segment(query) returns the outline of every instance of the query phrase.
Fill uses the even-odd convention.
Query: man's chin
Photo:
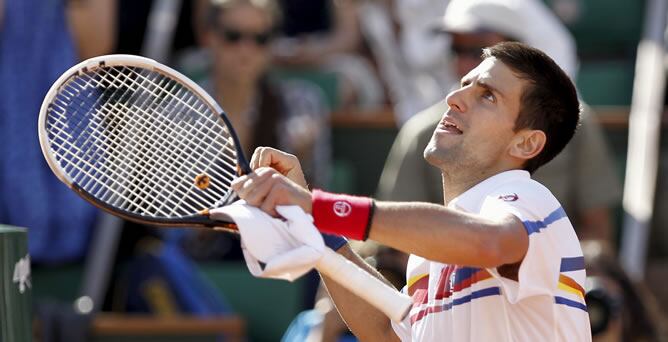
[[[423,154],[424,159],[431,165],[440,169],[442,169],[445,163],[444,159],[442,155],[443,151],[438,151],[435,149],[430,148],[428,145]]]

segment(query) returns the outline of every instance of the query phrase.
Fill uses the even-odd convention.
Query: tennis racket
[[[151,225],[213,228],[233,232],[238,231],[231,219],[226,221],[212,220],[207,213],[211,209],[230,204],[237,198],[229,185],[238,175],[252,172],[245,158],[234,130],[222,108],[198,85],[173,69],[147,58],[128,55],[110,55],[88,59],[67,70],[50,88],[41,107],[38,126],[41,148],[50,168],[59,179],[88,202],[112,214],[128,220]],[[391,288],[330,249],[326,249],[324,256],[316,268],[373,305],[396,322],[406,317],[412,303],[409,297]]]

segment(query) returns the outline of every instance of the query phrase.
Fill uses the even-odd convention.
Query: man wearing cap
[[[479,63],[482,48],[503,41],[520,41],[545,51],[574,81],[577,67],[575,44],[569,33],[556,17],[541,1],[529,0],[451,0],[438,30],[451,35],[451,50],[455,57],[453,65],[455,73],[461,78]],[[584,105],[580,128],[571,142],[562,153],[532,176],[551,190],[574,222],[579,238],[586,240],[598,240],[605,245],[612,245],[613,235],[610,208],[618,204],[621,198],[621,186],[615,170],[615,166],[601,128],[595,120],[595,114]],[[448,105],[442,101],[414,116],[401,128],[388,157],[378,187],[378,198],[388,200],[426,201],[436,203],[442,203],[442,195],[440,187],[441,175],[439,170],[424,162],[423,152],[433,130]]]

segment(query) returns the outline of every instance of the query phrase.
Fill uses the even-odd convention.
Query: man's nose
[[[466,112],[467,108],[466,99],[466,95],[468,91],[469,93],[468,87],[462,87],[449,93],[446,97],[446,102],[448,106],[452,109],[456,110],[459,112]]]

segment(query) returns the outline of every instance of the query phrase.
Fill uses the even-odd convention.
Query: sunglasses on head
[[[268,31],[258,33],[254,32],[245,32],[237,29],[231,28],[219,28],[217,31],[219,37],[229,43],[237,44],[244,40],[247,40],[254,43],[259,46],[264,46],[268,44],[270,40],[271,36],[270,32]]]

